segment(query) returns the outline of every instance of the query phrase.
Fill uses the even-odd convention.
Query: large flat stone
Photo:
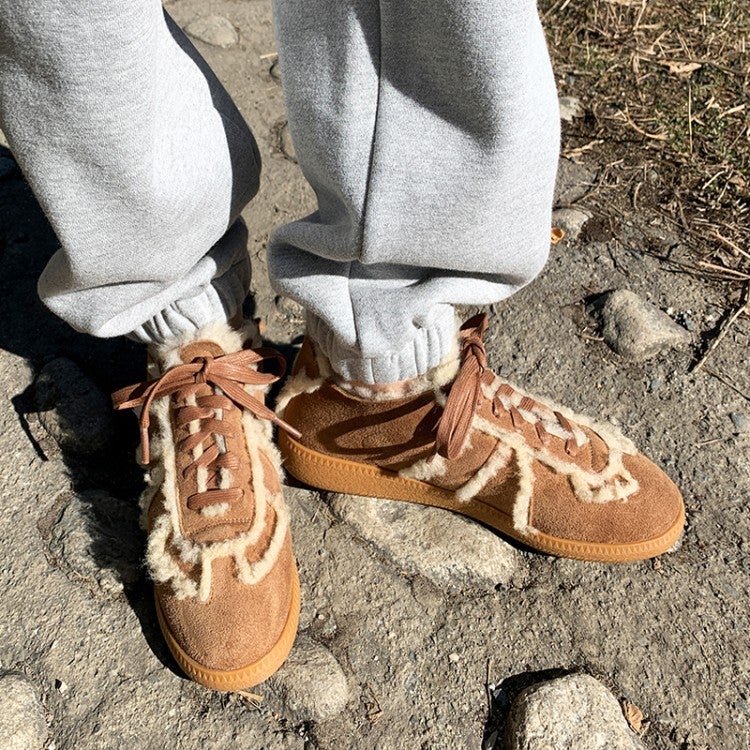
[[[446,510],[389,500],[342,495],[334,495],[331,500],[331,507],[337,515],[355,528],[358,534],[381,549],[390,559],[406,572],[421,574],[438,586],[456,589],[472,587],[490,590],[499,584],[508,584],[515,571],[520,557],[519,553],[496,534],[475,522]]]

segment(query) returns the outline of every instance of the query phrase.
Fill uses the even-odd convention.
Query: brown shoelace
[[[494,379],[488,368],[483,336],[488,327],[488,316],[482,313],[472,317],[461,326],[459,333],[462,344],[460,356],[460,368],[447,397],[443,412],[437,424],[436,443],[436,453],[451,460],[459,455],[469,432],[476,409],[484,398],[481,387],[486,372],[490,375],[489,384]],[[509,384],[503,384],[498,390],[492,404],[493,412],[497,417],[500,409],[507,411],[515,428],[519,429],[523,421],[527,421],[516,406],[505,409],[499,397],[503,395],[511,396],[516,392]],[[575,457],[578,446],[573,434],[574,428],[571,422],[558,411],[553,411],[554,416],[560,426],[570,437],[565,439],[565,451]],[[534,424],[537,435],[544,446],[549,443],[550,434],[539,419]],[[531,414],[538,404],[531,398],[525,395],[518,406],[523,410]]]
[[[482,376],[487,368],[486,352],[482,338],[488,327],[488,319],[486,314],[479,314],[466,321],[459,330],[459,337],[463,340],[460,357],[461,363],[459,371],[451,387],[441,416],[437,426],[436,447],[438,454],[450,459],[458,456],[469,432],[475,411],[481,402],[482,394],[481,388]]]
[[[272,410],[245,389],[247,385],[263,387],[278,380],[284,374],[285,362],[281,353],[269,348],[260,348],[256,350],[247,349],[217,357],[199,356],[191,362],[174,366],[158,378],[129,386],[111,394],[115,410],[143,407],[139,418],[142,450],[142,462],[147,465],[150,461],[149,430],[150,422],[150,407],[155,399],[176,394],[179,405],[176,416],[176,424],[179,428],[197,420],[201,428],[180,442],[178,449],[190,453],[201,444],[203,453],[185,468],[184,478],[204,466],[207,471],[207,490],[193,495],[187,501],[192,510],[223,502],[232,503],[242,497],[243,489],[234,487],[221,489],[216,486],[221,469],[233,470],[239,468],[239,458],[230,451],[222,450],[218,445],[216,437],[232,438],[236,436],[230,424],[216,416],[217,409],[226,412],[238,407],[246,409],[261,419],[268,419],[298,439],[301,433],[278,417]],[[254,367],[269,360],[275,365],[276,373],[260,372]],[[220,389],[221,393],[196,395],[202,383]],[[191,396],[195,396],[195,405],[186,403]]]

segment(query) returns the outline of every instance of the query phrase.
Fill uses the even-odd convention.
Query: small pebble
[[[552,222],[553,226],[562,228],[565,233],[565,237],[570,243],[579,237],[584,226],[591,218],[590,212],[575,208],[561,208],[554,211],[552,217]]]
[[[282,667],[265,684],[269,692],[272,703],[278,705],[284,713],[292,717],[295,722],[326,721],[341,713],[352,696],[342,669],[336,659],[326,648],[306,636],[299,636],[290,655]]]
[[[750,431],[750,415],[742,412],[731,412],[729,415],[732,422],[737,432],[742,433]]]
[[[602,323],[602,335],[606,343],[616,352],[627,359],[638,361],[648,359],[668,349],[686,345],[690,340],[690,334],[658,308],[629,290],[617,290],[606,294],[597,305]]]
[[[579,98],[571,96],[561,96],[559,99],[560,119],[567,122],[573,122],[574,119],[583,117],[585,113],[584,109]]]
[[[686,329],[690,332],[694,332],[697,327],[691,314],[691,311],[686,311],[676,316],[676,321]]]
[[[191,22],[185,27],[185,31],[191,36],[210,45],[226,49],[237,45],[239,41],[239,35],[237,30],[231,22],[225,17],[216,15],[209,15],[195,20]]]
[[[510,750],[554,750],[565,748],[569,750],[642,750],[643,746],[627,724],[620,705],[614,695],[593,677],[585,674],[573,674],[526,688],[514,701],[506,726],[506,747]]]

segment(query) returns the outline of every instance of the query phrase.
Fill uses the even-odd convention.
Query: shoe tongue
[[[250,527],[255,510],[255,503],[249,476],[246,471],[235,472],[234,484],[245,488],[245,496],[222,516],[210,519],[196,512],[184,510],[182,521],[185,536],[195,542],[203,544],[227,540],[247,531]],[[227,354],[220,345],[210,340],[191,341],[180,349],[179,356],[183,363],[188,364],[199,358],[217,358]],[[226,449],[242,454],[246,450],[242,425],[242,412],[239,408],[224,413],[222,418],[235,426],[236,437],[227,439]],[[211,385],[204,383],[197,386],[194,392],[195,397],[210,395],[216,392]],[[182,486],[182,494],[190,494],[198,489],[191,483]]]
[[[180,357],[183,363],[187,364],[197,358],[206,357],[211,357],[215,358],[227,354],[219,345],[212,341],[205,340],[192,342],[184,346],[180,351]]]

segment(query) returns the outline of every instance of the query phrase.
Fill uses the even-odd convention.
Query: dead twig
[[[618,110],[616,117],[608,118],[610,119],[622,121],[634,130],[645,137],[653,140],[662,141],[667,140],[667,134],[663,132],[659,133],[651,133],[638,126],[628,114],[622,110]]]
[[[750,300],[750,283],[745,283],[738,306],[735,310],[721,325],[717,335],[697,364],[692,368],[692,372],[696,372],[702,368],[708,358],[719,345],[741,314],[746,311],[748,303]]]
[[[695,447],[703,447],[714,444],[725,442],[734,438],[731,434],[730,436],[715,438],[697,442],[692,444]]]
[[[562,154],[565,158],[574,159],[579,156],[605,142],[600,139],[595,139],[580,147],[564,150]]]
[[[706,261],[698,261],[698,265],[712,270],[721,272],[730,276],[735,277],[741,280],[750,280],[750,275],[731,268],[710,263]]]
[[[717,379],[747,401],[750,402],[750,395],[747,394],[740,389],[734,384],[721,374],[705,366],[702,370],[707,374]]]
[[[371,686],[367,682],[364,687],[369,693],[370,699],[364,698],[366,716],[372,726],[374,726],[384,713],[377,699]]]
[[[727,247],[734,252],[743,256],[750,259],[750,254],[738,246],[738,245],[722,235],[715,229],[712,234],[720,243]]]

